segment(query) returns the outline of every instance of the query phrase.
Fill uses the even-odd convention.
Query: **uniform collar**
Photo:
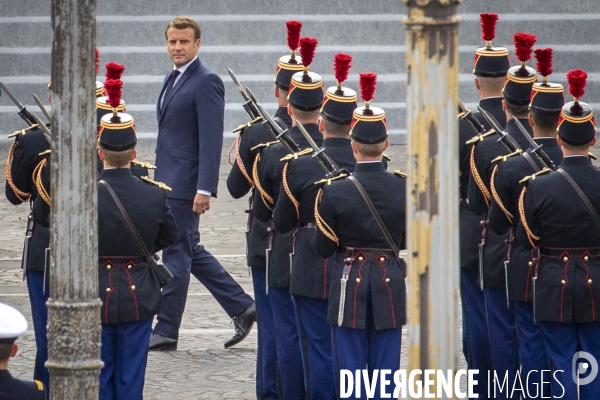
[[[350,139],[334,137],[335,138],[328,138],[323,140],[323,146],[326,147],[346,147],[350,148]]]
[[[559,146],[557,141],[555,137],[535,137],[537,138],[533,138],[535,142],[547,148],[553,147],[557,147]]]
[[[115,168],[113,169],[103,170],[100,175],[100,179],[110,178],[121,177],[129,177],[133,176],[130,169],[128,168]]]
[[[0,370],[0,379],[7,379],[12,378],[12,376],[8,370]]]
[[[371,172],[378,172],[383,171],[385,170],[384,166],[382,162],[361,162],[357,163],[355,168],[354,173]]]
[[[488,107],[496,107],[501,106],[502,102],[502,97],[495,96],[493,97],[488,97],[480,100],[479,105],[480,107],[486,109],[486,111]]]
[[[592,165],[590,158],[587,156],[581,155],[577,155],[575,156],[568,156],[563,158],[560,167],[566,166],[582,166]]]

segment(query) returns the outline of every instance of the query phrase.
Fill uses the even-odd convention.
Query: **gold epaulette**
[[[262,116],[258,116],[253,120],[247,123],[243,124],[242,124],[235,128],[232,132],[235,133],[239,132],[257,122],[262,120],[263,118]]]
[[[143,168],[150,169],[156,169],[156,166],[147,162],[141,161],[135,159],[130,162]]]
[[[146,176],[142,176],[141,178],[142,180],[155,185],[167,191],[172,191],[172,189],[168,186],[162,182],[155,181],[151,179]]]
[[[20,135],[24,135],[29,131],[38,127],[40,125],[36,124],[32,124],[27,128],[20,130],[15,131],[7,136],[9,138]]]
[[[34,380],[35,383],[37,387],[38,391],[43,391],[44,389],[43,383],[42,382],[38,380]]]
[[[297,218],[301,217],[300,216],[299,211],[299,203],[291,191],[287,180],[287,173],[289,165],[289,162],[286,162],[284,167],[282,171],[282,184],[285,192],[288,197],[294,206],[296,213]]]
[[[593,159],[596,160],[597,160],[597,156],[591,152],[588,152],[588,157]]]
[[[465,144],[473,144],[479,141],[482,141],[487,137],[496,133],[494,129],[491,129],[485,133],[477,135],[467,141]]]
[[[280,161],[288,161],[293,159],[297,159],[302,156],[312,153],[314,151],[312,148],[308,148],[298,152],[289,154],[280,159]]]
[[[268,147],[275,144],[280,143],[277,139],[276,141],[275,141],[264,143],[259,144],[251,148],[251,151],[253,151],[260,148],[264,147]]]
[[[49,150],[46,150],[42,152],[39,153],[38,156],[42,156],[46,155],[51,154],[51,149],[47,149]]]
[[[382,153],[382,158],[388,161],[391,161],[392,160],[390,156],[389,156],[384,153]]]
[[[24,202],[28,200],[30,196],[30,192],[24,192],[17,188],[12,179],[12,165],[13,155],[15,150],[18,143],[16,139],[12,144],[9,150],[5,167],[6,182],[13,191],[17,198],[22,202]]]
[[[546,167],[545,168],[531,175],[527,176],[519,181],[519,183],[523,183],[528,181],[529,180],[535,180],[537,176],[544,174],[551,171],[551,169]]]
[[[42,199],[47,205],[51,205],[51,199],[48,191],[50,189],[45,187],[42,180],[42,172],[46,167],[48,162],[48,158],[43,158],[36,166],[32,174],[33,181],[35,185],[39,195]]]
[[[332,178],[325,178],[318,181],[313,184],[317,185],[327,183],[327,185],[330,185],[332,181],[339,179],[344,178],[348,176],[346,173],[344,173]]]
[[[407,174],[399,170],[395,170],[391,171],[396,175],[398,175],[398,176],[406,178],[407,176]]]
[[[498,156],[491,161],[492,164],[496,162],[502,161],[506,161],[509,158],[522,153],[522,151],[523,150],[519,149],[507,155]]]

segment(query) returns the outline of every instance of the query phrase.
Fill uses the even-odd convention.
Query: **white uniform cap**
[[[6,304],[0,303],[0,343],[9,343],[27,331],[28,324],[23,314],[16,309]]]

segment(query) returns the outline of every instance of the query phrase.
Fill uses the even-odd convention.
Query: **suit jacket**
[[[224,86],[220,78],[200,62],[197,57],[189,66],[166,97],[161,108],[161,102],[168,80],[169,74],[166,78],[157,103],[158,134],[156,152],[156,169],[155,178],[173,189],[168,193],[168,197],[189,200],[193,200],[198,190],[207,190],[216,197],[223,137],[224,101]]]
[[[322,197],[318,210],[323,222],[334,232],[338,239],[338,244],[322,232],[321,228],[317,229],[314,239],[314,246],[318,254],[326,258],[330,257],[332,271],[328,302],[328,323],[337,325],[342,277],[344,268],[344,258],[348,256],[338,252],[338,245],[356,248],[348,278],[345,297],[343,327],[364,329],[367,325],[367,308],[371,307],[376,329],[400,328],[406,322],[406,309],[405,264],[383,254],[381,249],[389,249],[390,246],[358,190],[350,180],[342,178],[331,182],[331,185],[324,185]],[[355,168],[354,175],[364,188],[399,249],[405,248],[406,214],[406,182],[405,178],[384,170],[383,163],[358,163]],[[374,249],[368,253],[362,252],[360,248]],[[370,296],[368,290],[370,280]]]
[[[159,312],[164,305],[158,281],[151,272],[140,245],[107,189],[99,182],[98,187],[98,218],[99,292],[103,303],[101,315],[103,323],[112,323],[134,321],[151,317]],[[142,238],[151,255],[175,242],[177,235],[177,230],[175,220],[166,203],[166,191],[152,184],[133,176],[130,170],[126,168],[103,170],[100,178],[108,183],[116,194]]]
[[[40,381],[26,381],[17,379],[12,377],[8,370],[0,370],[0,400],[13,400],[17,399],[22,400],[45,400],[45,393],[43,385]]]
[[[564,176],[557,171],[540,174],[526,182],[526,189],[522,195],[523,213],[517,233],[517,240],[526,248],[533,248],[532,244],[539,245],[541,254],[535,283],[534,306],[535,316],[538,321],[574,323],[600,321],[600,300],[600,227],[584,203]],[[568,172],[587,197],[594,208],[600,211],[600,170],[585,156],[564,157],[559,168]],[[530,238],[525,227],[537,238]]]

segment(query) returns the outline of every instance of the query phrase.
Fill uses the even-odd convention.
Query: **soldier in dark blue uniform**
[[[470,163],[473,147],[471,139],[476,133],[462,117],[459,121],[460,204],[459,212],[460,222],[460,268],[463,333],[463,352],[469,368],[480,370],[476,393],[487,394],[487,384],[484,378],[491,367],[491,353],[486,318],[483,294],[478,283],[478,268],[479,256],[478,245],[481,240],[481,223],[485,218],[485,213],[476,212],[468,206],[467,197],[469,182],[471,176]],[[508,49],[504,47],[492,46],[491,41],[495,35],[494,30],[497,14],[481,14],[481,21],[492,30],[483,39],[488,41],[489,46],[483,46],[476,49],[473,71],[475,85],[481,97],[479,106],[496,117],[504,129],[506,118],[502,106],[502,90],[506,73],[510,67]],[[491,127],[481,116],[479,111],[473,110],[472,114],[488,132]]]
[[[564,156],[559,168],[555,171],[548,170],[529,177],[519,199],[520,222],[516,239],[528,249],[537,248],[539,255],[535,268],[533,295],[535,319],[541,323],[547,353],[553,367],[552,394],[557,398],[578,399],[577,385],[572,378],[579,375],[579,363],[572,357],[579,351],[590,353],[596,360],[600,359],[600,315],[595,314],[595,304],[600,302],[600,263],[600,219],[597,214],[600,209],[600,170],[589,161],[588,149],[596,143],[596,136],[593,109],[587,104],[579,101],[585,85],[585,73],[580,70],[568,72],[569,90],[576,100],[563,105],[558,125],[558,142],[562,149]],[[592,382],[579,385],[579,399],[596,399],[600,390],[600,378],[596,377]]]
[[[132,222],[149,254],[159,251],[175,242],[177,235],[175,220],[166,203],[166,188],[148,179],[142,180],[132,175],[129,166],[135,155],[136,138],[133,119],[129,114],[116,113],[103,116],[101,123],[101,130],[99,139],[100,149],[99,154],[105,165],[98,186],[98,222],[99,260],[98,267],[99,293],[101,300],[102,343],[101,352],[104,365],[100,375],[100,400],[129,400],[142,399],[147,355],[147,347],[150,337],[153,317],[165,306],[158,281],[151,270],[141,244],[119,208],[108,187],[113,190]],[[144,205],[140,206],[139,199],[144,199]]]
[[[26,247],[23,253],[22,267],[26,278],[32,313],[32,318],[36,344],[36,359],[34,373],[34,378],[42,381],[47,388],[49,384],[49,374],[44,365],[48,357],[46,328],[47,320],[47,310],[45,305],[49,295],[49,281],[46,269],[45,250],[49,245],[49,232],[47,228],[39,224],[39,220],[35,220],[33,214],[29,214],[25,235]],[[33,175],[38,165],[46,159],[50,144],[41,128],[30,127],[30,129],[20,131],[10,148],[7,161],[7,171],[5,193],[8,200],[13,204],[18,205],[28,201],[31,207],[37,196],[37,191]]]
[[[319,255],[328,259],[331,270],[331,283],[328,300],[328,321],[332,329],[336,390],[340,390],[340,370],[345,369],[352,371],[368,369],[371,377],[373,370],[398,370],[400,363],[401,332],[406,320],[406,292],[405,283],[406,265],[389,243],[355,184],[348,177],[329,181],[317,195],[318,214],[316,220],[318,227],[313,244]],[[361,89],[361,96],[367,105],[354,110],[351,132],[352,147],[357,163],[352,177],[361,184],[392,238],[396,247],[404,248],[406,221],[406,184],[405,175],[398,171],[386,172],[380,158],[388,145],[385,113],[382,109],[368,105],[372,96],[368,96]],[[379,399],[381,393],[378,380],[374,398]],[[364,384],[361,393],[365,393]]]
[[[327,292],[330,280],[329,260],[318,255],[313,246],[315,231],[315,199],[320,186],[314,183],[325,177],[325,173],[317,161],[309,153],[299,157],[289,156],[283,169],[282,184],[273,212],[273,223],[278,232],[287,233],[291,232],[293,239],[290,284],[289,292],[293,296],[293,300],[302,354],[307,398],[328,400],[336,398],[331,346],[331,330],[327,320]],[[339,168],[352,172],[356,161],[352,154],[349,134],[353,111],[357,106],[357,95],[354,90],[341,86],[345,78],[340,77],[337,85],[327,89],[319,123],[319,129],[323,134],[323,143],[324,152]],[[347,60],[346,77],[351,57],[345,54],[335,54],[336,65],[343,64],[343,60]],[[314,124],[307,124],[307,129],[315,129]],[[336,76],[344,73],[336,69]]]
[[[497,398],[505,398],[510,395],[510,391],[505,389],[500,392],[500,387],[505,376],[509,377],[507,382],[514,382],[519,366],[518,344],[512,303],[507,302],[504,264],[507,248],[508,233],[499,235],[488,229],[488,210],[491,199],[490,179],[494,166],[494,160],[509,153],[498,140],[498,135],[494,134],[477,143],[472,153],[471,164],[471,174],[468,197],[469,205],[477,213],[485,213],[486,217],[483,223],[482,240],[483,246],[480,258],[480,269],[479,276],[484,292],[486,312],[492,356],[492,366],[499,379],[490,385],[495,385]],[[510,139],[520,148],[527,148],[529,144],[511,117],[516,116],[531,136],[531,128],[528,121],[528,106],[533,83],[536,81],[537,75],[534,69],[525,65],[528,55],[520,64],[509,69],[503,92],[503,107],[506,113],[505,117],[507,121],[505,129]],[[514,42],[519,43],[519,37],[529,34],[516,33]],[[494,393],[494,389],[490,387],[490,393]]]
[[[17,310],[10,306],[0,303],[0,400],[45,400],[45,395],[44,386],[41,381],[37,380],[33,381],[26,381],[13,378],[8,370],[9,359],[17,355],[18,347],[15,343],[18,337],[27,331],[27,322],[24,316]]]
[[[279,397],[287,399],[303,399],[305,395],[301,352],[294,310],[289,290],[290,280],[290,255],[293,251],[293,240],[290,234],[278,232],[271,224],[266,253],[266,281],[271,301],[276,338],[280,381]],[[289,132],[291,137],[302,150],[310,146],[295,124],[295,120],[299,120],[319,147],[322,142],[322,136],[317,124],[324,94],[322,78],[317,74],[307,70],[312,58],[310,54],[307,58],[302,46],[310,41],[303,38],[301,42],[301,52],[304,71],[292,75],[288,99],[288,111],[292,118],[292,127]],[[289,153],[288,148],[278,143],[266,147],[257,159],[257,164],[254,169],[254,182],[256,186],[254,205],[255,217],[264,222],[271,221],[272,211],[279,196],[284,164],[281,160]]]
[[[512,300],[519,340],[521,375],[527,378],[526,382],[529,395],[533,397],[542,396],[548,397],[550,393],[550,377],[541,375],[541,370],[549,370],[548,362],[540,326],[534,323],[532,300],[531,280],[534,272],[534,257],[533,250],[525,249],[521,244],[513,242],[519,219],[518,201],[522,188],[521,180],[525,177],[546,168],[533,151],[530,145],[525,152],[508,157],[504,157],[502,161],[496,164],[492,173],[491,188],[492,197],[489,215],[490,227],[498,236],[510,231],[510,238],[506,260],[506,270],[507,296]],[[545,75],[542,83],[534,83],[532,92],[529,119],[534,135],[534,140],[548,156],[555,165],[559,165],[562,160],[562,152],[556,141],[556,130],[561,109],[564,103],[564,95],[562,85],[547,82]],[[544,393],[540,392],[543,385]]]

